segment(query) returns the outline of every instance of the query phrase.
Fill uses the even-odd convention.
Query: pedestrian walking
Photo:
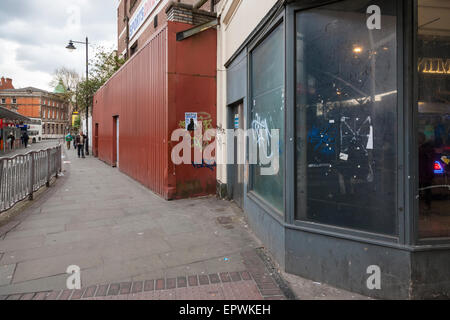
[[[15,137],[13,133],[11,132],[10,132],[7,138],[7,140],[10,144],[10,149],[13,150],[15,139]]]
[[[77,135],[75,139],[77,147],[78,153],[78,158],[83,157],[81,158],[85,158],[84,150],[84,146],[85,142],[84,134],[80,131],[78,135]]]
[[[76,133],[74,132],[72,132],[71,135],[73,139],[72,144],[73,142],[73,147],[76,153],[77,150],[76,139]]]
[[[23,142],[24,147],[27,148],[29,140],[29,136],[27,132],[25,131],[22,136]]]
[[[71,143],[73,140],[73,138],[71,134],[70,135],[70,131],[65,138],[67,146],[67,148],[69,151],[71,147]]]

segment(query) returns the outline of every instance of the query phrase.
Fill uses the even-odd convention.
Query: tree
[[[78,131],[81,126],[81,118],[78,116],[77,116],[74,121],[74,126],[72,127],[76,130],[74,131]]]
[[[76,91],[75,99],[77,107],[80,112],[86,109],[87,105],[92,111],[92,100],[94,95],[111,77],[125,63],[125,59],[118,56],[116,50],[108,50],[102,47],[97,47],[95,57],[90,62],[89,80],[83,79],[78,84]]]
[[[78,73],[74,69],[70,69],[66,67],[61,67],[54,70],[53,77],[50,83],[50,86],[55,88],[61,84],[64,88],[65,93],[58,93],[68,102],[74,102],[73,97],[77,86],[80,81],[80,77]]]
[[[80,81],[80,77],[78,73],[73,69],[70,69],[66,67],[60,67],[55,70],[53,74],[53,78],[50,83],[50,87],[56,87],[61,81],[65,88],[66,89],[70,88],[71,92],[75,90],[77,85]]]
[[[117,50],[108,50],[103,47],[97,47],[97,52],[92,62],[93,66],[91,73],[92,77],[97,80],[99,85],[101,86],[107,82],[120,68],[125,62],[125,59],[117,55]]]

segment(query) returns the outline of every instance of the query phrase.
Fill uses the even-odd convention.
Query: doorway
[[[245,139],[240,139],[239,134],[236,133],[239,129],[243,134],[244,126],[244,114],[243,103],[241,102],[231,106],[229,110],[229,128],[234,130],[233,147],[233,156],[234,162],[229,166],[230,170],[231,196],[234,202],[241,208],[243,208],[244,188],[244,164],[242,159],[245,159]]]
[[[114,116],[113,119],[113,160],[112,158],[113,167],[115,167],[119,168],[119,163],[120,147],[119,149],[120,141],[120,133],[119,135],[120,129],[119,120],[119,116]]]
[[[95,124],[94,141],[94,156],[98,157],[98,149],[99,151],[98,144],[98,138],[99,124],[97,123]]]

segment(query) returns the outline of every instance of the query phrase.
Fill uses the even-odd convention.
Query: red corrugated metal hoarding
[[[197,113],[199,118],[206,124],[214,127],[216,122],[216,30],[210,30],[180,42],[176,42],[176,33],[191,27],[187,24],[168,22],[166,26],[158,33],[115,74],[96,94],[94,98],[93,121],[95,130],[94,149],[98,158],[111,165],[115,164],[116,135],[115,128],[119,127],[118,164],[120,170],[143,184],[166,199],[174,199],[211,194],[215,193],[216,179],[215,168],[186,165],[175,166],[171,159],[172,147],[178,143],[170,141],[173,130],[180,129],[186,113]]]

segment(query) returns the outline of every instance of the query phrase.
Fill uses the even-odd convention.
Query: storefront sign
[[[419,61],[418,66],[418,70],[420,73],[429,74],[437,74],[450,75],[450,59],[434,58],[420,58]]]
[[[129,29],[129,36],[130,40],[131,40],[138,30],[146,20],[151,13],[161,0],[144,0],[138,8],[135,13],[130,20]]]

